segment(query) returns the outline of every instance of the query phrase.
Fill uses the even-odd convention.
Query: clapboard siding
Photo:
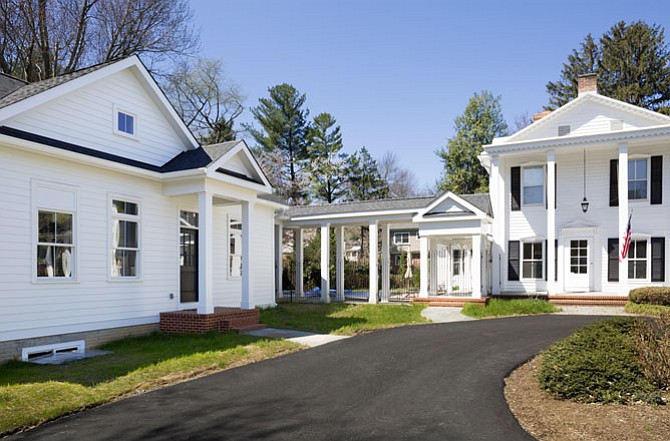
[[[251,246],[252,252],[251,257],[253,277],[251,282],[252,298],[252,302],[257,305],[261,305],[265,306],[274,304],[275,275],[274,246],[274,209],[267,207],[256,205],[253,222],[254,226],[251,238]]]

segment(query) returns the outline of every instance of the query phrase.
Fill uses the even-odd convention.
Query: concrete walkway
[[[562,310],[562,312],[556,314],[567,315],[580,315],[603,316],[627,316],[632,315],[624,312],[624,307],[610,306],[578,306],[558,305]]]
[[[426,307],[421,313],[422,316],[430,320],[434,323],[451,323],[456,322],[476,320],[476,319],[462,315],[462,307]]]
[[[261,329],[263,330],[252,331],[245,334],[259,337],[280,338],[301,344],[311,347],[315,347],[343,339],[349,338],[349,336],[316,334],[293,330],[288,330],[272,328]]]

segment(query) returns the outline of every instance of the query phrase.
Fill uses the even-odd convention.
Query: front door
[[[592,268],[591,269],[592,251],[591,239],[585,238],[576,238],[574,239],[569,239],[568,242],[566,261],[566,272],[565,283],[566,291],[571,292],[587,292],[591,290]]]
[[[198,302],[198,243],[197,214],[193,213],[182,212],[181,216],[180,239],[179,243],[180,249],[180,303]]]

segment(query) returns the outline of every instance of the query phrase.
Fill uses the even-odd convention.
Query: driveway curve
[[[511,370],[554,342],[598,318],[585,316],[537,316],[396,328],[363,335],[169,387],[57,420],[30,431],[14,435],[10,440],[182,440],[249,439],[370,440],[409,439],[432,440],[528,440],[533,438],[522,429],[509,411],[503,395],[503,379]]]

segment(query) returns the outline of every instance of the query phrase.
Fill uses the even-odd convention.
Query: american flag
[[[626,259],[630,245],[631,239],[631,225],[632,211],[629,215],[629,217],[626,230],[623,237],[623,242],[621,250],[621,253],[619,257],[619,262],[624,262],[622,261]]]

